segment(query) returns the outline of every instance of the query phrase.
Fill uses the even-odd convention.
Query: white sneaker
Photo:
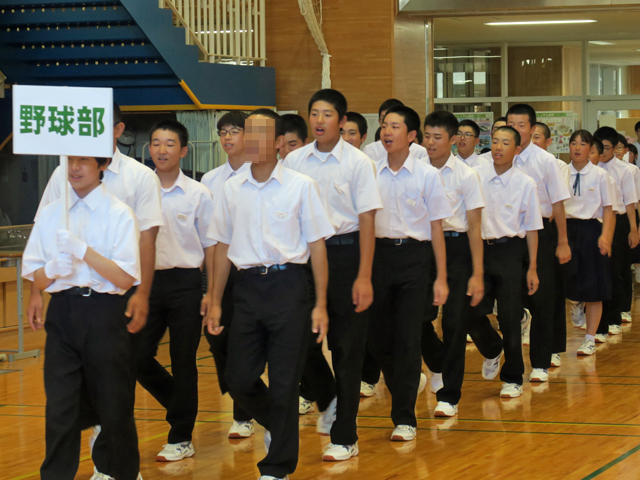
[[[586,324],[586,318],[584,310],[584,303],[572,303],[571,309],[571,314],[572,322],[576,327],[580,328]]]
[[[525,345],[530,345],[530,333],[531,321],[532,317],[530,311],[525,308],[523,317],[521,320],[522,344]]]
[[[631,312],[623,312],[621,313],[622,323],[632,323],[632,321]]]
[[[622,329],[620,325],[609,325],[609,329],[608,331],[610,335],[618,335],[622,333]]]
[[[595,336],[595,343],[607,343],[608,339],[608,335],[606,334],[598,334],[598,332]]]
[[[164,445],[163,449],[157,456],[155,460],[161,462],[168,462],[177,461],[181,460],[185,458],[192,457],[195,453],[193,446],[191,442],[183,442],[185,443],[172,444],[168,444]]]
[[[469,343],[473,343],[473,339],[472,338],[468,333],[466,337],[466,342]]]
[[[427,382],[427,378],[425,374],[421,372],[420,376],[420,380],[417,392],[419,394],[418,395],[423,392],[426,386]]]
[[[228,438],[234,439],[235,438],[246,438],[251,437],[255,433],[254,422],[253,420],[248,421],[244,422],[244,421],[239,422],[234,420],[234,421],[228,432]]]
[[[434,414],[435,417],[451,417],[455,416],[458,412],[458,408],[457,404],[453,405],[447,402],[439,401],[435,409]]]
[[[289,476],[288,475],[284,477],[277,477],[266,475],[261,475],[258,480],[289,480]]]
[[[550,362],[551,367],[560,367],[561,365],[561,358],[560,354],[556,353],[553,353],[551,357],[551,364]]]
[[[329,436],[330,434],[331,428],[336,419],[337,398],[334,398],[331,402],[327,408],[318,418],[316,428],[317,433],[324,436]]]
[[[582,344],[578,349],[577,351],[577,355],[582,356],[587,356],[595,354],[596,352],[595,342],[593,340],[585,339]]]
[[[393,431],[391,437],[391,441],[410,441],[416,438],[417,431],[416,427],[407,425],[398,425]]]
[[[335,462],[347,460],[358,455],[359,451],[357,444],[349,445],[338,445],[330,443],[324,448],[324,452],[322,460]]]
[[[362,397],[370,397],[374,395],[375,394],[376,386],[375,384],[370,384],[365,382],[361,382],[360,395]]]
[[[483,363],[482,370],[482,377],[488,380],[492,380],[498,375],[500,368],[500,362],[503,355],[502,351],[496,358],[492,359],[485,359]]]
[[[635,271],[635,281],[639,283],[640,283],[640,268],[636,268]]]
[[[437,393],[444,385],[442,377],[442,373],[432,373],[431,378],[430,385],[430,389],[433,394]]]
[[[546,369],[537,368],[533,368],[531,373],[530,376],[530,382],[547,382],[549,378],[548,377],[548,370]]]
[[[90,451],[91,454],[93,450],[93,447],[97,438],[101,431],[101,425],[96,425],[91,427],[91,432],[88,440]]]
[[[268,454],[270,448],[271,440],[271,436],[270,431],[269,431],[265,429],[264,436],[263,440],[265,448],[265,453]]]
[[[523,390],[521,385],[513,383],[503,383],[502,388],[500,393],[500,397],[505,398],[516,398],[522,395]]]
[[[91,480],[115,480],[114,477],[98,472],[97,468],[94,465],[94,470],[93,474],[90,479]]]
[[[303,397],[299,397],[299,415],[306,415],[306,414],[314,412],[315,409],[312,401],[307,400]]]

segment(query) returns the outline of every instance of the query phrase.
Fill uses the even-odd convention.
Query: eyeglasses
[[[624,146],[622,144],[618,144],[614,149],[616,151],[622,151],[624,150]]]
[[[608,151],[613,149],[613,147],[609,146],[604,146],[603,149],[604,151]]]
[[[228,130],[220,130],[217,132],[219,137],[225,137],[227,134],[231,136],[237,136],[241,131],[245,130],[241,128],[234,128],[227,131]]]
[[[476,137],[475,134],[468,132],[462,133],[464,132],[457,132],[457,136],[460,137],[462,137],[468,139],[474,138]]]

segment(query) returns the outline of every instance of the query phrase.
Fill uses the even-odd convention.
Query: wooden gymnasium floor
[[[436,403],[434,394],[426,392],[419,396],[417,407],[419,433],[415,442],[393,443],[388,440],[392,427],[389,417],[390,399],[382,384],[374,397],[362,400],[359,415],[360,455],[346,462],[322,463],[321,452],[328,439],[315,434],[317,412],[300,418],[300,462],[292,480],[364,479],[368,480],[459,479],[587,479],[640,479],[640,309],[636,300],[632,324],[623,327],[623,334],[600,346],[594,357],[577,358],[575,352],[585,333],[568,323],[568,352],[562,355],[563,367],[553,369],[549,384],[535,386],[526,381],[523,398],[506,401],[499,399],[500,382],[483,380],[480,373],[481,357],[473,345],[467,347],[467,365],[460,411],[456,419],[436,420],[431,416]],[[168,429],[161,406],[138,386],[136,412],[144,479],[251,480],[259,477],[256,464],[263,456],[262,427],[251,440],[228,441],[227,431],[232,421],[230,398],[220,395],[214,365],[203,337],[198,356],[200,375],[200,411],[194,433],[195,457],[171,464],[155,463],[155,456],[165,442]],[[43,360],[39,358],[0,365],[0,395],[0,480],[36,479],[44,454],[44,425],[45,399],[42,377]],[[89,479],[93,467],[88,455],[86,431],[82,439],[81,461],[77,479]],[[27,348],[43,347],[44,334],[27,334]],[[15,333],[0,335],[0,348],[12,348],[17,339]],[[168,346],[165,342],[159,349],[160,360],[169,365]],[[527,373],[531,369],[526,355]]]

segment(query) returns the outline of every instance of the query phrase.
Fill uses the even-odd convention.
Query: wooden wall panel
[[[549,96],[562,95],[563,81],[562,46],[536,46],[534,47],[510,47],[508,51],[509,85],[509,96]]]
[[[627,66],[628,90],[628,94],[640,94],[640,66],[635,65]],[[640,117],[640,110],[630,110],[629,113],[630,117]],[[631,135],[635,135],[632,132]]]
[[[394,28],[394,82],[393,97],[397,98],[418,112],[423,120],[426,113],[426,61],[425,20],[421,18],[402,16],[395,17]]]

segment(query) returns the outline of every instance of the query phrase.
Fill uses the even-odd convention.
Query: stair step
[[[68,24],[98,23],[103,24],[114,23],[135,23],[124,7],[120,6],[103,6],[84,10],[77,8],[58,8],[53,11],[50,9],[22,9],[13,11],[4,9],[4,13],[0,12],[0,26],[18,26],[22,25],[34,27],[37,25],[51,25],[62,24],[66,26]]]
[[[40,9],[65,8],[70,7],[90,9],[94,7],[120,5],[121,1],[111,0],[96,1],[78,0],[22,0],[18,1],[6,0],[1,0],[0,10],[8,10],[35,9]]]
[[[22,28],[18,31],[13,29],[10,31],[0,31],[0,44],[33,44],[51,42],[49,43],[104,41],[132,41],[141,42],[148,39],[138,26],[124,26],[122,27],[101,28],[91,27],[71,27],[73,28],[61,27],[57,29],[54,27],[49,27],[27,30]]]
[[[69,44],[62,48],[57,44],[54,49],[48,46],[44,49],[40,46],[21,48],[23,47],[7,47],[0,49],[0,61],[11,62],[63,61],[72,60],[97,60],[154,59],[162,60],[162,58],[154,47],[149,44],[132,46],[127,42],[124,47],[119,43],[114,43],[113,47],[110,43],[106,43],[103,48],[100,44],[94,44],[94,47],[87,46],[80,48],[78,44],[72,49]]]
[[[96,64],[89,63],[89,65],[82,64],[78,65],[73,64],[68,66],[61,64],[57,66],[53,63],[49,63],[49,66],[42,64],[38,67],[17,66],[11,69],[11,74],[18,75],[22,78],[28,76],[46,78],[53,80],[57,79],[74,78],[89,78],[94,77],[98,78],[137,77],[158,77],[171,75],[175,80],[175,76],[171,70],[166,64],[160,63],[157,64],[140,62],[137,64],[129,62],[128,64],[120,63],[118,64],[110,63],[106,65],[102,63]]]

